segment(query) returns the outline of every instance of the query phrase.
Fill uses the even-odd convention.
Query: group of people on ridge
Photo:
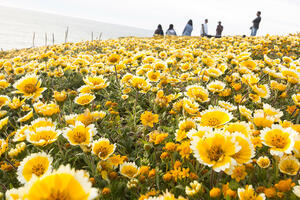
[[[202,24],[201,25],[201,30],[200,35],[204,37],[215,37],[220,38],[222,35],[223,29],[224,29],[222,25],[221,26],[221,21],[219,21],[216,29],[216,33],[215,36],[209,35],[208,32],[208,19],[205,19],[204,23]],[[256,36],[257,32],[258,28],[259,30],[259,25],[261,20],[261,16],[260,18],[261,13],[259,10],[257,13],[257,17],[252,21],[253,25],[250,29],[251,29],[251,36]],[[190,19],[186,25],[183,31],[182,36],[191,36],[193,29],[193,21]],[[177,36],[176,32],[174,29],[174,25],[172,24],[170,24],[168,30],[166,31],[166,35],[170,35]],[[154,35],[164,35],[164,33],[161,25],[160,23],[154,33]]]

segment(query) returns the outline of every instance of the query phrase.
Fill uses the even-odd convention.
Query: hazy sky
[[[249,35],[251,23],[255,17],[258,10],[262,11],[262,21],[257,35],[263,35],[267,33],[280,35],[283,34],[300,32],[300,0],[206,0],[128,0],[0,0],[0,5],[10,6],[44,11],[54,13],[98,20],[104,22],[133,26],[153,30],[157,27],[157,24],[162,24],[165,32],[170,23],[173,23],[178,34],[181,34],[184,27],[188,20],[192,19],[194,23],[194,28],[193,35],[200,35],[200,25],[207,17],[209,21],[209,34],[215,34],[216,25],[218,21],[222,21],[224,28],[224,35],[240,35],[244,34]]]

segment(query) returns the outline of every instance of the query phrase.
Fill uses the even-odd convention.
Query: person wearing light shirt
[[[191,36],[191,34],[193,30],[193,23],[191,19],[190,19],[185,27],[183,31],[182,36]]]
[[[170,35],[177,36],[176,31],[175,32],[174,27],[172,23],[171,25],[170,23],[169,28],[166,32],[166,35]]]
[[[201,25],[201,36],[208,36],[208,19],[205,19],[205,23]]]

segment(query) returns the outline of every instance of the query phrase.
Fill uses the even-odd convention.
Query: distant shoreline
[[[0,6],[0,49],[5,50],[27,48],[33,46],[33,38],[35,38],[35,46],[44,46],[47,37],[47,44],[52,44],[53,38],[55,44],[65,42],[65,33],[68,27],[69,34],[68,35],[68,42],[79,42],[98,38],[102,34],[102,39],[110,39],[129,36],[146,37],[152,36],[152,31],[150,30],[123,25],[111,24],[99,21],[81,18],[37,11],[26,9],[3,6]]]
[[[81,17],[66,15],[59,13],[52,12],[41,10],[37,10],[24,8],[9,6],[0,5],[0,7],[5,7],[9,9],[9,8],[14,9],[19,9],[24,11],[37,12],[43,14],[53,15],[58,16],[70,18],[74,18],[76,19],[92,21],[102,23],[109,25],[124,26],[122,27],[133,28],[144,30],[147,31],[153,31],[148,29],[138,27],[136,26],[125,25],[113,23],[102,21],[95,19],[91,18]]]

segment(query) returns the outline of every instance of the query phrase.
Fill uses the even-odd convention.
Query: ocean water
[[[63,43],[65,40],[65,33],[68,26],[68,42],[75,42],[92,39],[92,31],[93,33],[93,40],[98,39],[102,32],[101,39],[107,39],[128,36],[148,37],[152,35],[153,31],[132,27],[103,23],[102,22],[65,16],[15,8],[0,6],[0,49],[7,50],[11,49],[28,48],[33,46],[33,34],[35,33],[34,46],[40,46],[45,45],[46,38],[45,35],[47,35],[47,45],[53,45],[53,34],[54,36],[54,44]]]

